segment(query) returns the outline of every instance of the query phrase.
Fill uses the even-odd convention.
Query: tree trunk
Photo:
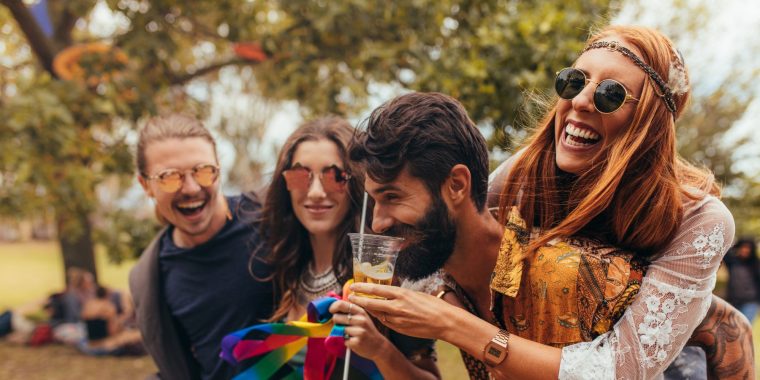
[[[77,267],[92,273],[97,283],[97,273],[94,255],[94,248],[92,236],[92,227],[90,221],[86,214],[74,215],[66,214],[59,211],[57,216],[58,238],[63,258],[64,266],[64,275],[72,267]],[[78,225],[78,228],[71,228],[72,225]],[[66,232],[72,230],[77,230],[74,232]]]
[[[53,60],[55,56],[55,50],[37,22],[29,9],[22,0],[0,0],[0,2],[8,8],[14,18],[17,22],[19,27],[24,34],[32,50],[45,70],[49,72],[53,77],[57,77],[53,69]]]

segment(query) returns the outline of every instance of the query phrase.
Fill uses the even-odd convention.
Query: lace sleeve
[[[677,356],[706,314],[709,307],[719,265],[724,255],[732,243],[734,235],[734,223],[730,212],[717,198],[709,196],[685,210],[684,220],[673,242],[656,255],[643,280],[640,293],[611,331],[600,336],[593,341],[568,346],[563,349],[560,370],[560,379],[589,378],[646,379],[657,378]]]

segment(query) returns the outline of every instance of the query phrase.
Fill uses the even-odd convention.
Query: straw
[[[364,192],[362,212],[361,216],[360,227],[360,236],[358,256],[361,257],[363,246],[363,242],[365,230],[366,217],[366,213],[368,198],[368,193]]]
[[[358,257],[361,257],[363,246],[363,242],[364,234],[366,219],[366,212],[368,200],[368,193],[364,192],[362,211],[360,225],[360,237],[359,244]],[[348,378],[350,357],[351,357],[351,352],[350,348],[346,347],[346,350],[344,366],[343,380],[347,380]]]

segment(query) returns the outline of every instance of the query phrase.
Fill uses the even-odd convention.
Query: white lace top
[[[563,349],[559,379],[643,379],[662,378],[662,373],[680,352],[706,314],[709,307],[719,265],[724,255],[732,243],[734,235],[734,223],[730,212],[717,198],[709,196],[686,209],[684,221],[673,242],[659,254],[649,267],[643,280],[640,292],[613,330],[598,337],[594,341],[567,346]]]
[[[686,205],[682,224],[673,241],[663,250],[657,253],[647,271],[638,295],[612,330],[598,337],[593,341],[571,345],[563,348],[559,379],[645,379],[662,378],[662,373],[681,351],[706,314],[709,307],[718,269],[721,261],[733,241],[735,228],[732,215],[719,199],[707,195],[704,199]],[[503,166],[499,169],[509,169]]]

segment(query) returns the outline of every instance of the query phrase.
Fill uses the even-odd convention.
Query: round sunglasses
[[[579,94],[589,82],[596,84],[596,88],[593,95],[593,101],[595,109],[602,114],[608,114],[616,111],[622,107],[627,101],[639,101],[639,99],[634,98],[625,87],[619,82],[612,79],[605,79],[599,82],[590,81],[584,72],[575,68],[564,68],[558,72],[555,81],[555,89],[559,97],[563,99],[570,100]]]
[[[200,164],[189,170],[183,171],[176,169],[171,169],[165,170],[153,176],[145,176],[146,180],[155,181],[158,185],[159,189],[168,193],[174,193],[182,188],[186,174],[188,171],[199,186],[206,187],[212,186],[218,177],[220,170],[218,166],[211,164]]]
[[[341,192],[345,190],[347,182],[351,177],[349,173],[333,164],[333,165],[324,168],[318,173],[323,189],[327,192]],[[298,164],[282,172],[285,180],[288,191],[298,190],[307,191],[313,182],[314,176],[314,171]]]

